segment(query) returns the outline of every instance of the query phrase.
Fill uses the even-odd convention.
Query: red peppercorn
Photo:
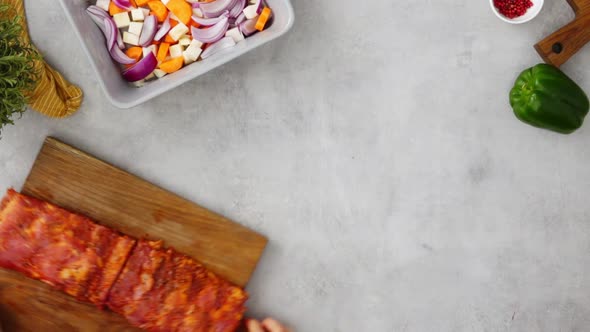
[[[508,18],[513,19],[521,16],[525,14],[529,8],[533,6],[532,0],[494,0],[494,5],[500,13]]]

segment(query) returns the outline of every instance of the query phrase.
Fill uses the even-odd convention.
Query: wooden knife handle
[[[570,23],[549,36],[535,45],[535,48],[544,61],[557,67],[561,66],[565,62],[583,47],[586,43],[590,41],[590,29],[588,29],[588,24],[590,24],[590,15],[583,15],[576,18]]]

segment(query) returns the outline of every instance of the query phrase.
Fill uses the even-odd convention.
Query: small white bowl
[[[533,6],[528,9],[526,13],[522,16],[512,19],[508,18],[501,14],[498,10],[494,5],[494,0],[489,0],[490,5],[492,10],[498,18],[508,23],[513,24],[520,24],[525,23],[531,20],[537,16],[541,10],[544,4],[544,0],[532,0]]]

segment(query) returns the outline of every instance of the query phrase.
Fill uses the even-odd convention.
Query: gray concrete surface
[[[145,105],[129,110],[118,110],[107,104],[78,41],[54,1],[27,1],[33,38],[49,61],[82,86],[87,96],[80,112],[67,120],[52,120],[30,112],[4,131],[0,146],[0,188],[21,186],[45,136],[54,135],[125,169],[268,235],[272,240],[250,285],[250,315],[278,317],[301,331],[590,331],[590,123],[572,136],[562,136],[523,125],[513,117],[506,96],[518,72],[540,61],[531,45],[574,17],[565,1],[548,1],[537,20],[522,26],[509,26],[492,15],[487,0],[409,1],[295,0],[296,25],[286,36]],[[563,69],[590,91],[590,49],[585,49]]]

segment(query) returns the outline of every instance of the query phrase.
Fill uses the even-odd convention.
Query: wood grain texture
[[[0,320],[2,324],[3,331],[34,332],[51,332],[74,331],[97,332],[133,332],[142,330],[130,326],[123,317],[109,311],[103,311],[89,304],[82,303],[62,292],[55,290],[50,286],[38,281],[27,278],[16,272],[2,269],[0,273]]]
[[[590,0],[568,0],[568,2],[576,14],[574,20],[541,41],[535,45],[535,49],[546,63],[559,67],[568,60],[590,41]]]
[[[52,138],[47,138],[22,189],[22,193],[50,202],[71,211],[86,215],[97,222],[137,238],[162,239],[165,244],[200,261],[212,271],[238,285],[245,287],[267,243],[265,237],[199,206]],[[7,323],[8,331],[135,331],[126,324],[124,319],[108,311],[101,311],[90,305],[84,304],[43,284],[10,271],[0,269],[0,320]]]

